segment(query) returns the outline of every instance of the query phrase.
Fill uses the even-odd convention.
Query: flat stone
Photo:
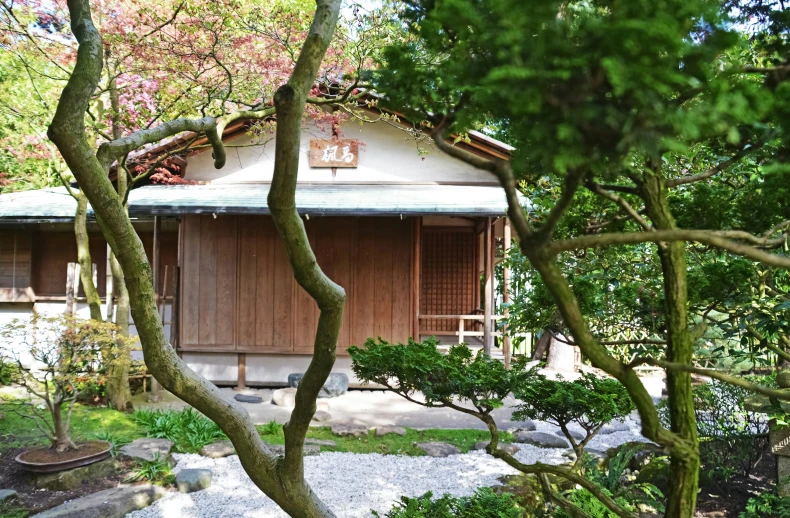
[[[615,433],[616,432],[631,431],[631,427],[627,423],[623,422],[616,421],[612,421],[602,427],[599,433],[603,435]]]
[[[155,459],[164,460],[169,456],[173,443],[167,439],[159,438],[140,438],[124,446],[119,449],[119,457],[138,461],[154,461]]]
[[[339,396],[346,393],[348,390],[349,380],[346,374],[340,373],[330,373],[326,381],[320,391],[319,390],[318,398],[331,398]],[[288,384],[290,388],[297,388],[305,373],[293,373],[288,375]]]
[[[331,414],[329,412],[322,410],[317,410],[313,417],[313,421],[319,422],[323,422],[331,420],[332,418]]]
[[[37,518],[122,518],[131,512],[145,508],[166,494],[166,490],[160,486],[150,485],[136,485],[108,489],[73,500],[36,515]]]
[[[536,427],[535,423],[529,420],[522,423],[518,426],[509,428],[507,431],[512,434],[515,434],[522,431],[535,431]]]
[[[42,489],[48,489],[56,491],[64,491],[73,489],[79,486],[85,481],[103,478],[115,472],[117,467],[114,459],[110,458],[95,463],[68,470],[50,473],[32,473],[31,476],[33,485],[37,488]]]
[[[320,454],[320,446],[316,445],[310,445],[306,444],[303,448],[303,456],[314,456]],[[273,445],[271,444],[267,444],[267,448],[274,453],[278,455],[285,455],[285,446],[280,444]]]
[[[575,440],[580,441],[584,439],[586,435],[576,430],[570,429],[568,430],[570,434]],[[565,436],[562,430],[560,429],[555,432],[556,435],[560,437],[565,438]]]
[[[499,442],[497,448],[499,450],[501,450],[508,454],[512,455],[516,454],[519,450],[518,446],[508,443],[503,443]],[[490,442],[485,441],[481,441],[476,443],[472,449],[479,450],[485,450],[489,443]]]
[[[175,483],[180,493],[190,493],[202,490],[211,486],[212,480],[212,473],[210,469],[182,469],[176,476]]]
[[[327,447],[337,447],[337,443],[333,440],[329,440],[309,439],[305,439],[305,445],[311,445]]]
[[[295,400],[297,389],[288,387],[290,388],[286,388],[275,390],[272,394],[272,404],[285,408],[295,408]],[[322,411],[328,414],[329,408],[329,402],[319,400],[316,403],[317,412]]]
[[[451,455],[461,454],[459,449],[453,445],[440,442],[428,442],[426,443],[417,443],[416,446],[424,451],[428,457],[447,457]]]
[[[396,426],[384,426],[376,428],[376,436],[384,436],[391,433],[396,434],[401,436],[405,436],[408,431],[404,428]]]
[[[329,426],[333,434],[340,436],[351,436],[358,437],[368,435],[368,430],[367,426],[359,422],[351,421],[342,421],[340,422],[333,423]]]
[[[0,503],[18,498],[18,494],[15,490],[7,489],[0,489]]]
[[[257,395],[243,394],[239,393],[234,396],[234,399],[239,402],[255,404],[259,404],[263,402],[263,398]]]
[[[518,443],[524,443],[529,444],[543,448],[568,448],[569,444],[566,440],[555,435],[547,433],[534,431],[526,431],[515,434],[514,441]]]
[[[221,441],[204,446],[199,451],[200,455],[211,458],[221,458],[237,454],[231,441]]]

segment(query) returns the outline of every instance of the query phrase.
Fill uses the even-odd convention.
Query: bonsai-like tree
[[[634,407],[625,389],[614,380],[598,379],[588,374],[578,382],[552,381],[539,374],[535,366],[530,366],[525,357],[517,357],[508,370],[502,362],[480,352],[476,355],[465,345],[454,345],[446,356],[439,351],[434,337],[419,343],[411,339],[405,344],[392,344],[380,339],[368,339],[364,347],[349,347],[353,370],[359,380],[379,384],[410,401],[424,406],[450,408],[476,417],[485,423],[492,437],[485,451],[525,474],[537,475],[544,492],[554,503],[574,516],[589,516],[552,487],[548,475],[564,478],[586,489],[620,517],[635,518],[633,514],[625,509],[597,485],[578,472],[578,459],[583,459],[583,448],[608,420],[625,417]],[[541,463],[524,464],[508,453],[498,448],[499,432],[491,411],[504,405],[503,400],[511,393],[523,401],[514,416],[543,418],[558,424],[577,452],[577,463],[570,468]],[[580,424],[588,431],[585,439],[577,443],[570,435],[567,425],[572,422]]]
[[[37,402],[32,402],[18,412],[21,416],[32,419],[40,430],[51,442],[51,447],[60,453],[77,447],[69,433],[73,404],[79,395],[78,382],[87,376],[99,380],[103,375],[100,369],[102,362],[102,352],[113,351],[116,346],[116,329],[115,325],[92,320],[82,320],[69,316],[45,317],[34,315],[30,320],[14,320],[0,330],[0,336],[5,344],[13,344],[0,350],[0,357],[5,361],[13,361],[17,366],[17,380],[31,396],[41,399],[49,414],[48,418],[40,412]]]
[[[513,415],[516,420],[535,419],[549,422],[559,427],[571,445],[577,457],[573,468],[578,469],[582,466],[585,447],[607,422],[623,419],[636,408],[624,386],[614,379],[598,377],[585,372],[578,380],[550,379],[541,374],[536,374],[527,384],[516,388],[514,396],[522,402]],[[578,425],[585,431],[584,437],[577,441],[568,428],[571,423]]]

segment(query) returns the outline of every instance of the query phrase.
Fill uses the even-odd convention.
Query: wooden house
[[[379,123],[344,127],[344,139],[355,140],[354,168],[342,163],[332,167],[320,162],[326,155],[326,133],[317,127],[305,126],[296,199],[319,264],[347,293],[347,303],[338,346],[337,371],[351,373],[346,348],[376,336],[392,342],[435,335],[445,343],[468,342],[498,352],[494,339],[499,333],[491,303],[496,296],[492,271],[509,238],[505,196],[495,177],[438,152],[419,153],[414,140],[393,124]],[[283,384],[290,372],[304,372],[310,357],[318,313],[315,303],[294,281],[289,262],[269,216],[266,201],[273,169],[274,142],[256,146],[242,122],[226,129],[227,166],[216,171],[209,147],[187,155],[180,173],[191,185],[145,185],[130,192],[129,213],[152,261],[164,320],[173,345],[192,368],[218,384]],[[77,260],[72,223],[76,204],[63,187],[0,195],[0,322],[34,312],[63,312],[67,296],[68,264]],[[106,295],[107,246],[94,222],[90,224],[91,249],[100,295]],[[470,142],[457,144],[481,155],[508,158],[511,147],[474,132]],[[178,138],[147,151],[148,155],[166,152],[179,144]],[[87,316],[84,300],[77,296],[77,311]],[[329,157],[343,159],[342,146]]]

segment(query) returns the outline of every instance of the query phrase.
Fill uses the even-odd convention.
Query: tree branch
[[[725,170],[753,151],[762,147],[762,142],[760,144],[743,148],[726,161],[722,162],[702,173],[689,176],[666,180],[666,186],[669,188],[696,182],[709,178]]]
[[[618,205],[647,232],[653,230],[651,226],[626,200],[592,181],[586,181],[585,186],[591,191],[613,202]]]

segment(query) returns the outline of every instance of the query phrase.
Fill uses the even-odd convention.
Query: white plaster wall
[[[216,382],[235,382],[238,378],[238,361],[236,353],[192,353],[184,352],[182,358],[189,368],[208,380]]]
[[[344,138],[361,140],[359,166],[355,168],[338,168],[334,179],[330,168],[309,168],[309,140],[330,138],[328,132],[310,124],[303,128],[300,148],[301,156],[297,181],[315,183],[329,182],[342,183],[435,183],[496,184],[497,180],[493,174],[474,168],[435,149],[430,149],[429,155],[420,155],[417,150],[417,144],[404,132],[385,123],[380,122],[363,125],[349,123],[343,126]],[[271,182],[274,159],[274,140],[270,139],[265,145],[250,147],[227,147],[227,163],[220,171],[214,168],[210,150],[189,157],[186,173],[186,180],[217,183],[228,182]],[[230,146],[243,146],[252,143],[251,137],[243,136],[228,142]]]

